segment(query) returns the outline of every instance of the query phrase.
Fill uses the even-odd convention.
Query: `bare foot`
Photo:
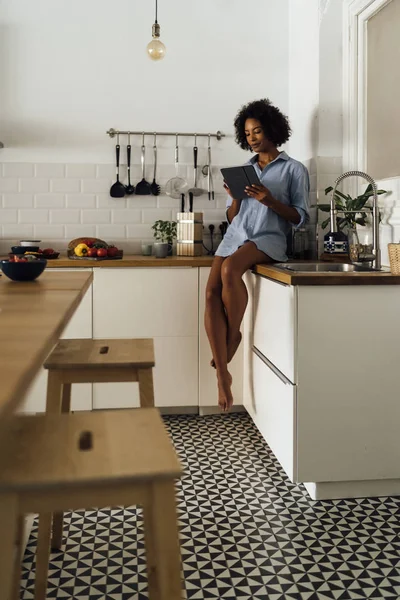
[[[222,412],[228,412],[233,404],[233,398],[231,390],[232,382],[232,377],[227,370],[225,373],[221,375],[217,373],[218,381],[218,403],[220,408]]]
[[[229,364],[233,358],[240,344],[242,339],[242,335],[239,331],[238,334],[232,341],[228,340],[227,347],[227,361]],[[215,362],[213,358],[210,362],[211,367],[216,368]]]

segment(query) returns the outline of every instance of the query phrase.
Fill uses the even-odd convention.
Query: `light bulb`
[[[159,39],[160,35],[160,26],[158,23],[154,23],[152,29],[152,34],[153,38],[151,42],[147,46],[147,52],[149,56],[152,60],[160,60],[165,57],[166,52],[166,48],[162,41]]]

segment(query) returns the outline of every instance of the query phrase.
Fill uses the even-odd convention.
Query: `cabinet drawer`
[[[254,295],[254,330],[253,345],[287,377],[291,382],[295,382],[294,356],[295,340],[295,287],[281,284],[259,276],[255,276]]]
[[[296,432],[296,388],[293,384],[280,374],[278,370],[265,359],[260,353],[253,349],[250,368],[252,372],[253,382],[253,393],[250,403],[246,407],[254,422],[285,471],[288,476],[292,481],[296,481],[297,471]]]

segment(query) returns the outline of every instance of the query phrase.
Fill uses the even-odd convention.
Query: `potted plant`
[[[177,236],[177,223],[174,221],[169,221],[157,220],[152,227],[156,241],[154,245],[155,249],[155,253],[156,257],[162,258],[172,254],[172,249],[173,241]]]
[[[359,260],[370,260],[372,255],[372,247],[371,240],[365,235],[365,244],[360,244],[359,233],[357,229],[357,225],[363,227],[370,225],[369,217],[369,213],[372,206],[373,189],[370,183],[363,193],[354,198],[349,195],[336,190],[335,195],[335,202],[338,212],[341,213],[337,218],[337,225],[338,231],[348,236],[349,244],[350,258],[356,262]],[[318,208],[324,212],[330,212],[330,204],[319,204]],[[330,217],[320,223],[323,230],[330,224]],[[330,186],[325,189],[325,196],[333,191],[333,187]],[[384,190],[377,190],[378,195],[388,193]]]

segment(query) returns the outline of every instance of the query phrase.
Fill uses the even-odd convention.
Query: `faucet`
[[[373,220],[372,232],[373,238],[373,247],[372,251],[374,256],[375,266],[375,270],[381,270],[381,255],[379,239],[379,212],[377,188],[376,182],[371,176],[366,173],[361,171],[354,170],[343,173],[336,179],[332,193],[330,207],[330,227],[332,232],[337,232],[337,216],[339,213],[364,212],[365,208],[360,211],[338,211],[336,207],[335,195],[338,184],[343,180],[349,177],[360,177],[365,179],[371,184],[373,192],[372,221]]]

